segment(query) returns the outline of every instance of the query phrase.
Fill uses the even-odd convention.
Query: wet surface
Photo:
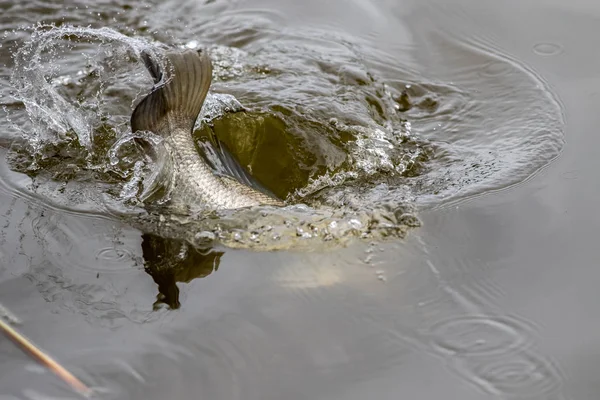
[[[0,198],[0,303],[17,316],[19,329],[95,389],[98,398],[319,399],[407,398],[514,399],[597,399],[600,389],[595,376],[599,335],[595,238],[600,222],[595,211],[600,191],[596,182],[597,109],[600,60],[594,46],[600,11],[594,2],[532,4],[456,1],[398,2],[284,2],[219,0],[134,4],[113,1],[64,7],[37,2],[2,5],[1,94],[9,122],[3,123]],[[394,237],[358,237],[334,248],[294,248],[306,232],[293,225],[290,251],[258,251],[250,245],[198,247],[181,231],[145,230],[112,212],[133,207],[137,152],[124,142],[113,165],[110,152],[118,138],[126,135],[132,104],[148,87],[139,64],[93,50],[97,46],[69,36],[74,50],[49,53],[47,63],[28,62],[24,71],[39,73],[53,91],[14,91],[14,82],[33,82],[15,75],[11,56],[27,42],[33,29],[18,29],[41,20],[71,26],[106,27],[155,46],[209,47],[216,64],[212,106],[195,133],[201,143],[210,131],[222,139],[258,182],[281,197],[315,207],[396,210],[414,207],[421,223]],[[0,338],[0,399],[77,398],[65,385],[36,365],[7,339]],[[45,93],[57,93],[73,105],[70,114],[54,104],[44,119],[31,110],[49,98]],[[83,54],[99,56],[89,64],[115,66],[117,75],[91,76]],[[232,95],[248,110],[233,113],[230,99],[218,95]],[[99,49],[116,49],[115,41],[101,42]],[[85,132],[93,132],[89,147],[82,145]],[[28,98],[35,107],[24,110]]]

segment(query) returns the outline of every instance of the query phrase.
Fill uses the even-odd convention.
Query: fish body
[[[182,206],[216,209],[234,209],[262,205],[284,205],[280,200],[240,182],[232,176],[217,175],[199,154],[192,135],[194,126],[206,97],[212,78],[212,66],[209,56],[204,52],[187,50],[180,52],[170,52],[165,55],[170,68],[168,75],[165,79],[163,72],[157,63],[147,55],[143,55],[146,66],[157,84],[151,93],[138,104],[131,117],[132,132],[149,131],[162,137],[163,141],[160,152],[157,156],[161,170],[156,183],[149,193],[153,193],[166,188],[173,194],[172,200]]]

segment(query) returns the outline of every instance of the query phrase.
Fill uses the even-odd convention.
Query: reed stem
[[[28,339],[17,331],[0,317],[0,330],[8,337],[18,345],[25,351],[29,353],[34,359],[45,366],[77,392],[87,397],[91,396],[92,390],[81,381],[48,355],[37,347]]]

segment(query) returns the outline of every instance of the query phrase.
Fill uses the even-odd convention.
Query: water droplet
[[[537,44],[533,46],[533,52],[540,56],[552,56],[557,55],[563,52],[563,48],[560,44],[548,42],[543,42]]]
[[[185,44],[185,47],[189,49],[194,49],[198,48],[199,44],[198,41],[194,40],[192,40]]]

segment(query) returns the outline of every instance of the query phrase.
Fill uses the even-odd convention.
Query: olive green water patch
[[[346,155],[341,147],[333,143],[331,139],[337,136],[332,127],[309,120],[300,121],[294,118],[283,119],[275,114],[246,112],[225,115],[203,126],[196,134],[198,140],[209,140],[213,135],[223,142],[239,162],[253,177],[279,197],[284,198],[297,189],[306,186],[310,179],[340,167],[346,160]]]

